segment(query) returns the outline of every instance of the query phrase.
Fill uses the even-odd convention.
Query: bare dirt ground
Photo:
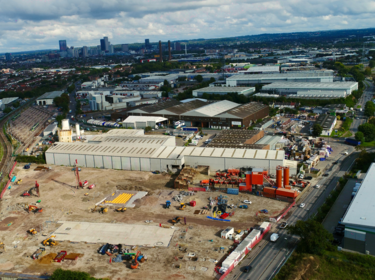
[[[80,174],[81,180],[89,180],[89,185],[93,183],[97,186],[93,190],[75,188],[76,178],[70,167],[53,166],[51,171],[33,171],[36,166],[34,163],[29,170],[22,169],[23,165],[19,165],[15,170],[16,177],[23,180],[20,185],[14,184],[6,193],[0,205],[0,240],[6,245],[6,252],[0,255],[0,267],[1,271],[37,274],[51,273],[57,268],[84,271],[97,278],[104,277],[111,279],[196,279],[214,279],[215,262],[223,258],[229,251],[233,241],[220,238],[220,232],[228,226],[238,229],[245,230],[261,222],[261,218],[255,216],[256,212],[267,208],[270,214],[263,217],[265,219],[278,213],[287,206],[287,203],[247,194],[229,195],[218,192],[197,193],[192,196],[186,196],[182,202],[196,201],[196,207],[187,206],[183,211],[177,209],[180,204],[172,199],[180,191],[172,189],[174,178],[167,174],[156,175],[149,172],[124,171],[88,168],[82,168]],[[137,248],[149,258],[136,270],[130,270],[130,262],[116,263],[109,263],[110,257],[98,254],[97,250],[103,244],[93,244],[62,242],[57,247],[46,247],[46,255],[64,250],[70,253],[84,254],[79,260],[60,263],[49,263],[48,259],[34,260],[30,257],[41,245],[42,240],[46,239],[60,224],[56,221],[70,221],[141,224],[149,221],[148,226],[171,225],[169,221],[176,216],[185,217],[187,222],[175,226],[176,230],[168,248]],[[119,214],[110,208],[107,214],[91,213],[90,210],[94,205],[117,189],[147,191],[148,195],[136,202],[136,207]],[[234,209],[234,215],[230,218],[231,222],[209,220],[206,215],[194,214],[194,211],[207,205],[209,196],[216,197],[221,194],[227,196],[228,204],[241,205],[245,199],[253,202],[248,209]],[[22,193],[34,186],[36,179],[40,185],[41,196],[20,197]],[[24,210],[23,204],[35,204],[43,208],[43,212],[34,214]],[[34,237],[26,233],[29,228],[34,228],[39,232]],[[173,202],[170,209],[162,208],[167,199]],[[195,253],[198,260],[191,260],[186,254]],[[225,249],[220,251],[220,246]]]

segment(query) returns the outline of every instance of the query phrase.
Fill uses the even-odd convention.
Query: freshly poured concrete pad
[[[58,223],[63,223],[53,234],[56,240],[61,241],[96,243],[104,243],[130,245],[149,246],[167,247],[174,233],[174,229],[169,229],[156,226],[125,224],[101,223],[59,221]]]

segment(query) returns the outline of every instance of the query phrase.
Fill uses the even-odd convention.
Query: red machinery
[[[59,262],[63,261],[63,260],[67,254],[67,251],[62,251],[60,252],[59,252],[57,256],[56,256],[54,260],[55,262]]]
[[[35,181],[35,187],[33,187],[29,190],[24,192],[22,195],[22,196],[26,197],[24,196],[29,196],[32,194],[33,190],[35,190],[36,196],[40,197],[39,184],[38,185],[37,181]]]
[[[131,268],[133,269],[137,269],[139,264],[137,258],[138,260],[139,254],[140,256],[140,251],[138,251],[131,264]]]
[[[79,169],[77,159],[76,161],[76,165],[74,170],[76,175],[77,181],[77,190],[80,186],[82,188],[87,185],[88,185],[88,181],[87,180],[82,183],[80,180],[79,173]]]

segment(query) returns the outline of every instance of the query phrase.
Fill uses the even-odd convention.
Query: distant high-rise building
[[[100,39],[100,43],[101,51],[105,51],[106,50],[105,41],[104,39]]]
[[[108,52],[109,50],[110,42],[108,41],[108,37],[105,37],[103,38],[105,42],[105,49],[106,47],[105,51]]]
[[[149,39],[145,39],[145,49],[150,49],[151,47]]]
[[[162,62],[163,62],[163,55],[162,44],[160,40],[159,43],[159,61]]]
[[[74,52],[73,57],[77,58],[78,56],[79,58],[79,49],[75,48],[77,49],[74,49]]]
[[[82,51],[82,56],[84,57],[88,57],[88,47],[87,46],[83,46]]]
[[[129,51],[128,44],[122,44],[122,50],[123,52],[128,51]]]
[[[59,46],[60,52],[65,51],[67,51],[67,47],[66,40],[60,40],[59,42]]]
[[[67,49],[67,56],[70,57],[74,57],[74,48],[72,45],[71,47]]]
[[[115,53],[114,52],[114,46],[113,45],[109,45],[109,51],[107,51],[111,54]]]
[[[172,59],[171,52],[171,44],[169,40],[168,41],[168,60],[170,61]]]
[[[175,42],[175,50],[177,51],[181,51],[181,43],[179,42]]]
[[[6,53],[5,55],[6,61],[11,61],[12,59],[12,55],[10,53]]]

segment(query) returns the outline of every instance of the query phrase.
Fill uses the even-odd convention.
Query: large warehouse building
[[[299,92],[303,92],[304,95],[309,91],[311,91],[311,94],[315,94],[319,95],[322,92],[327,92],[327,94],[334,95],[334,91],[341,95],[344,91],[349,96],[354,90],[358,90],[358,82],[297,82],[276,82],[271,84],[263,86],[261,91],[272,94],[287,95],[293,94],[298,95]]]
[[[169,124],[170,126],[173,122],[181,120],[185,121],[186,126],[221,129],[240,128],[247,128],[255,121],[269,115],[269,107],[260,103],[254,102],[248,103],[243,105],[226,100],[215,102],[207,102],[200,100],[194,100],[185,103],[174,100],[143,107],[119,113],[112,114],[112,119],[116,120],[120,118],[124,119],[128,116],[154,116],[168,118]]]
[[[282,150],[278,151],[247,149],[221,148],[189,147],[176,147],[175,141],[175,137],[167,136],[162,136],[144,135],[142,130],[122,130],[112,130],[101,136],[95,136],[86,142],[64,143],[56,143],[46,151],[46,158],[47,164],[74,166],[76,159],[79,166],[97,168],[144,171],[167,171],[174,168],[181,168],[185,165],[194,166],[209,166],[211,171],[235,168],[248,168],[252,167],[261,168],[274,171],[278,165],[288,165],[289,161],[285,160],[285,152]],[[291,165],[291,171],[293,175],[296,171],[296,166]]]
[[[232,93],[236,93],[239,95],[243,95],[247,96],[255,92],[255,87],[215,87],[209,86],[211,87],[207,87],[199,89],[193,90],[192,95],[195,97],[200,97],[205,93],[209,94],[209,95],[213,94],[226,95]]]
[[[278,82],[329,82],[333,82],[333,71],[304,71],[302,72],[291,72],[275,74],[264,74],[242,75],[234,75],[226,79],[226,85],[232,87],[238,87],[253,86],[257,84],[268,84]]]
[[[375,255],[375,217],[373,214],[375,210],[374,200],[375,190],[374,186],[375,176],[375,164],[373,163],[368,170],[366,175],[360,187],[355,196],[352,200],[341,223],[345,225],[344,248],[366,254],[364,253]]]

